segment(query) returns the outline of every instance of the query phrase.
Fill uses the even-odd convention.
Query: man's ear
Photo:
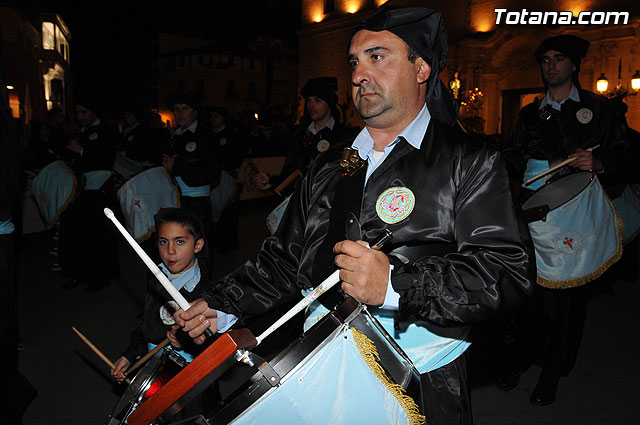
[[[417,76],[417,80],[418,84],[422,84],[422,83],[426,82],[429,77],[431,72],[431,68],[427,62],[423,58],[420,57],[416,58]]]
[[[205,239],[201,238],[196,241],[195,246],[194,252],[197,253],[198,253],[203,249],[204,245],[204,240]]]

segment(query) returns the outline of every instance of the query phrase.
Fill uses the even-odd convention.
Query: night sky
[[[114,0],[105,2],[58,0],[29,0],[16,2],[26,15],[37,16],[37,11],[59,13],[71,31],[71,59],[74,84],[74,91],[91,92],[108,107],[114,106],[129,98],[143,98],[148,96],[150,85],[151,60],[154,34],[161,32],[192,33],[223,42],[233,37],[267,35],[284,40],[291,46],[297,46],[295,31],[300,25],[300,0],[244,0],[196,2],[139,2],[135,0]]]

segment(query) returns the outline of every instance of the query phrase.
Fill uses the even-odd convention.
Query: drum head
[[[590,183],[593,179],[593,173],[586,171],[582,171],[564,176],[544,185],[539,189],[528,199],[522,205],[523,210],[531,209],[548,205],[549,209],[553,210],[561,206],[572,199],[584,190]]]
[[[165,360],[166,355],[164,352],[162,356],[154,356],[145,364],[135,376],[114,408],[111,415],[112,420],[118,420],[122,422],[111,422],[114,423],[123,423],[128,416],[137,406],[152,383],[155,379]]]

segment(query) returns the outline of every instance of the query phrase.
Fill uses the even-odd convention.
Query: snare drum
[[[82,190],[74,173],[63,161],[59,160],[49,164],[40,171],[33,179],[31,189],[38,208],[48,228],[52,227],[56,222],[60,215],[67,207],[78,193]]]
[[[334,311],[327,315],[285,350],[268,363],[279,378],[279,384],[274,386],[267,378],[268,373],[258,372],[223,401],[220,410],[208,420],[213,424],[302,424],[344,424],[367,423],[402,424],[424,423],[424,418],[420,413],[419,374],[408,358],[364,307],[353,300],[349,299]]]
[[[564,288],[582,285],[598,277],[620,258],[622,251],[622,232],[624,225],[619,215],[594,174],[584,171],[563,176],[546,184],[536,191],[522,206],[524,211],[549,209],[545,216],[530,222],[529,227],[535,249],[539,285],[551,288]]]
[[[163,167],[156,167],[142,172],[128,180],[117,192],[117,196],[121,210],[125,218],[125,224],[127,229],[139,243],[151,236],[155,227],[154,216],[162,208],[179,207],[180,194],[178,189],[173,183],[169,175]]]
[[[119,425],[127,424],[127,418],[143,403],[153,395],[183,369],[186,364],[186,360],[169,348],[164,348],[162,354],[152,357],[135,376],[123,395],[118,402],[108,419],[107,425]]]

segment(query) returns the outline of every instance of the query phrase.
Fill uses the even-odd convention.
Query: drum
[[[620,258],[622,251],[622,232],[624,225],[612,202],[607,196],[595,175],[590,172],[577,172],[556,179],[538,189],[522,206],[526,216],[527,211],[548,209],[547,213],[528,223],[535,249],[539,285],[551,288],[564,288],[582,285],[598,277]]]
[[[640,197],[637,192],[632,189],[631,186],[627,185],[619,197],[613,199],[613,202],[624,223],[623,238],[623,243],[625,246],[631,242],[637,235],[640,231]]]
[[[32,182],[31,189],[36,203],[47,228],[53,227],[60,215],[82,189],[74,173],[63,161],[59,160],[49,164],[40,171],[34,178]]]
[[[235,199],[238,191],[238,183],[230,174],[223,170],[221,172],[221,176],[219,185],[212,189],[210,193],[210,198],[212,209],[212,218],[213,222],[219,222],[221,214]]]
[[[407,357],[364,306],[348,298],[343,304],[322,319],[268,363],[268,368],[257,366],[261,370],[237,387],[223,392],[226,397],[219,409],[209,420],[212,424],[290,424],[294,423],[315,424],[336,424],[375,423],[394,424],[425,423],[419,409],[420,397],[419,374]]]
[[[152,396],[161,388],[166,384],[185,367],[186,361],[170,348],[164,348],[162,354],[152,357],[135,376],[123,395],[118,402],[108,419],[107,425],[118,425],[127,423],[127,419],[138,407]]]
[[[142,172],[128,180],[117,192],[117,197],[123,214],[125,218],[125,224],[127,229],[140,244],[154,232],[154,216],[161,208],[170,207],[179,207],[180,194],[178,188],[174,184],[169,175],[163,167],[156,167]]]

